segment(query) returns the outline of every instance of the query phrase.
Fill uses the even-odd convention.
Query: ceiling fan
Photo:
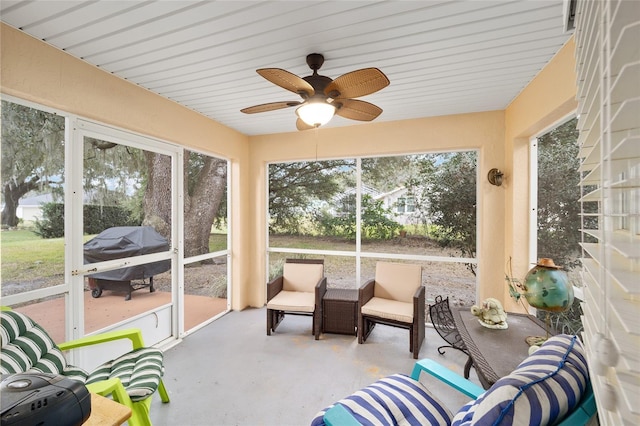
[[[365,101],[353,99],[374,93],[389,85],[389,80],[383,72],[376,68],[366,68],[347,73],[333,80],[326,76],[319,75],[318,71],[324,63],[324,55],[316,53],[307,55],[306,61],[314,74],[302,78],[288,71],[277,68],[268,68],[258,69],[257,73],[274,84],[301,96],[302,101],[282,101],[257,105],[242,109],[241,112],[249,114],[271,111],[290,107],[297,106],[296,113],[298,117],[296,124],[297,130],[306,130],[315,128],[325,124],[336,114],[347,119],[363,121],[372,121],[382,113],[382,109],[375,105]]]

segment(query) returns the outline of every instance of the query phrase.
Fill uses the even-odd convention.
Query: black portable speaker
[[[67,426],[80,426],[89,418],[91,411],[91,397],[86,387],[81,382],[69,379],[59,375],[43,373],[17,373],[19,374],[3,375],[0,385],[1,405],[1,425],[38,426],[54,425]]]

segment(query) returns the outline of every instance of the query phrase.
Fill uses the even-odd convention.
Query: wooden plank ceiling
[[[305,61],[307,53],[323,53],[326,61],[319,74],[335,78],[347,72],[366,67],[377,67],[387,75],[392,84],[377,93],[361,98],[382,108],[383,112],[375,121],[392,121],[432,116],[504,109],[551,59],[572,34],[563,31],[563,0],[491,1],[236,1],[15,1],[1,0],[0,20],[92,64],[248,135],[296,131],[294,108],[249,115],[239,112],[242,108],[267,102],[300,100],[298,96],[270,83],[254,71],[259,68],[282,68],[302,77],[312,73]],[[335,116],[328,127],[362,124]]]

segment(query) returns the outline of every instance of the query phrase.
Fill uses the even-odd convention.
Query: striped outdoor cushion
[[[163,353],[159,350],[152,348],[140,348],[124,355],[114,360],[109,361],[103,364],[90,374],[86,382],[88,384],[118,377],[127,391],[132,401],[139,401],[144,399],[153,394],[157,388],[163,373]]]
[[[63,354],[44,329],[24,315],[16,311],[1,311],[0,316],[1,320],[0,333],[1,350],[0,355],[0,374],[7,374],[25,372],[43,372],[63,375],[69,378],[88,384],[116,377],[120,378],[125,389],[133,401],[143,400],[155,392],[163,373],[163,352],[153,348],[142,348],[128,353],[99,367],[90,375],[82,369],[68,364]]]
[[[25,372],[40,372],[56,374],[60,374],[73,379],[84,381],[88,375],[84,370],[67,364],[65,357],[50,337],[47,332],[25,315],[15,311],[3,311],[1,315],[0,328],[1,349],[0,356],[0,373],[7,374]]]
[[[379,380],[336,403],[342,405],[363,425],[449,425],[451,420],[451,413],[420,383],[403,374],[395,374]],[[311,426],[324,426],[323,415],[331,406],[318,413],[311,422]]]
[[[551,338],[539,349],[522,362],[511,374],[500,379],[486,392],[475,401],[470,402],[460,409],[453,418],[452,426],[479,425],[543,425],[554,424],[577,406],[587,385],[589,378],[584,348],[576,336],[560,335]]]

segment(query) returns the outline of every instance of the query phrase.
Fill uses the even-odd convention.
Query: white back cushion
[[[376,267],[375,279],[374,296],[377,297],[405,302],[412,302],[414,294],[421,284],[422,278],[422,269],[420,265],[382,262],[377,262]]]
[[[317,264],[291,263],[285,263],[283,269],[283,290],[289,291],[314,292],[314,288],[323,276],[323,264]]]

